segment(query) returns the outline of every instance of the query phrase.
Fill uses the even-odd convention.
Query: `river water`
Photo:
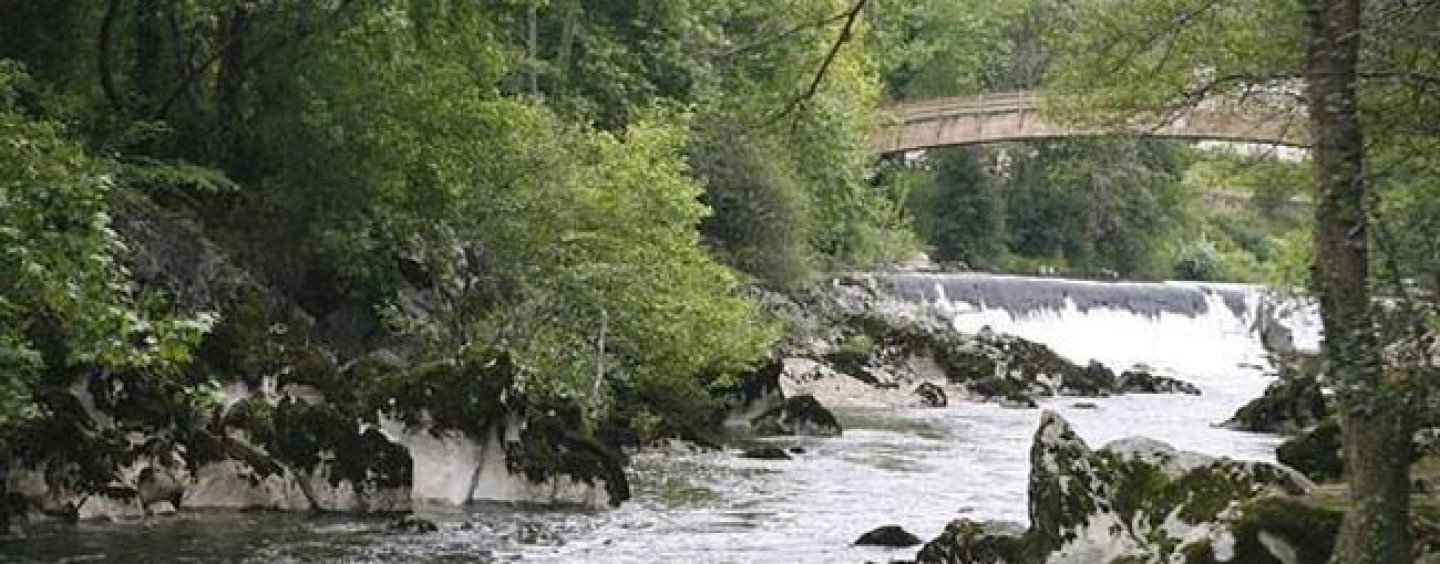
[[[25,539],[0,541],[0,562],[484,562],[489,561],[635,563],[702,562],[863,562],[913,558],[914,549],[894,550],[851,546],[856,537],[877,525],[898,524],[922,538],[934,537],[954,517],[1025,522],[1029,444],[1041,412],[954,401],[947,408],[837,408],[846,432],[839,438],[770,439],[778,445],[805,450],[789,462],[742,459],[733,451],[696,452],[679,446],[638,454],[633,463],[635,499],[618,509],[597,512],[504,506],[428,507],[419,511],[440,525],[439,533],[411,534],[388,531],[386,519],[265,513],[193,513],[153,518],[144,523],[33,527]],[[1077,361],[1100,360],[1120,370],[1138,362],[1198,384],[1203,396],[1141,395],[1097,399],[1053,398],[1039,403],[1063,414],[1092,445],[1141,434],[1190,450],[1245,459],[1271,459],[1277,438],[1214,428],[1266,385],[1263,352],[1251,328],[1263,299],[1255,287],[1166,284],[1109,284],[969,275],[904,275],[891,280],[900,297],[947,312],[963,330],[989,328],[1039,340]],[[1314,345],[1313,317],[1303,312],[1290,322],[1299,345]]]

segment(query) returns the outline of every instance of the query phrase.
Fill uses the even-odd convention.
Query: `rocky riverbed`
[[[26,562],[109,555],[117,560],[145,561],[171,557],[199,561],[393,561],[512,560],[564,562],[794,562],[879,561],[913,558],[916,550],[853,545],[862,534],[883,525],[896,525],[924,540],[936,539],[955,518],[1010,522],[1017,531],[1027,524],[1032,440],[1044,409],[1059,413],[1091,445],[1140,434],[1208,454],[1259,460],[1272,459],[1277,437],[1215,427],[1266,387],[1263,351],[1245,326],[1249,320],[1228,305],[1175,313],[1144,311],[1130,315],[1094,302],[1086,312],[1015,315],[1006,330],[1041,338],[1017,339],[990,328],[958,333],[947,319],[955,310],[891,299],[871,281],[844,280],[818,293],[769,304],[777,311],[792,307],[797,329],[771,363],[735,390],[728,422],[741,439],[717,450],[676,444],[635,451],[628,466],[631,500],[612,510],[477,504],[460,507],[415,497],[412,506],[422,521],[395,527],[390,516],[307,517],[291,514],[214,514],[190,511],[117,525],[88,522],[76,526],[32,525],[22,538],[4,541],[1,558]],[[1102,365],[1076,352],[1071,342],[1049,338],[1077,320],[1093,324],[1097,314],[1121,336],[1178,324],[1193,332],[1206,323],[1215,325],[1213,358],[1194,364],[1192,351],[1167,352],[1154,347],[1108,348]],[[452,445],[435,444],[410,452],[416,468],[448,459],[459,469],[479,467]],[[421,489],[464,486],[460,473],[447,483],[431,473]],[[1201,299],[1226,304],[1226,295],[1201,293]],[[832,412],[833,422],[804,413]],[[1143,371],[1128,370],[1134,362],[1146,363]]]

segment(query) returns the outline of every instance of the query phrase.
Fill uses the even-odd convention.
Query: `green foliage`
[[[115,198],[114,163],[88,155],[80,145],[67,139],[61,125],[28,116],[12,103],[27,78],[19,66],[0,60],[0,164],[0,292],[0,386],[5,392],[0,400],[0,440],[11,426],[36,413],[31,405],[31,389],[42,370],[60,371],[80,365],[165,372],[188,363],[191,348],[212,322],[210,317],[178,318],[155,313],[165,304],[158,297],[141,295],[130,282],[122,260],[125,246],[110,225],[111,198]]]

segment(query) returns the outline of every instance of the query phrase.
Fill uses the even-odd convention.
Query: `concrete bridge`
[[[1184,139],[1228,141],[1306,147],[1308,140],[1298,116],[1252,116],[1201,107],[1181,112],[1162,123],[1137,123],[1132,126],[1108,129],[1076,127],[1052,122],[1040,115],[1038,97],[1030,91],[925,100],[898,104],[884,109],[890,120],[872,139],[872,148],[876,153],[887,154],[927,148],[1098,135],[1135,135]]]

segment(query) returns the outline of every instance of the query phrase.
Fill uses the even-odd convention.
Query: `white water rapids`
[[[0,561],[39,561],[104,553],[117,560],[145,561],[157,555],[194,561],[488,561],[636,563],[695,562],[858,562],[913,558],[916,549],[892,550],[851,546],[857,536],[879,525],[898,524],[928,541],[955,517],[1025,522],[1029,447],[1041,412],[954,401],[948,407],[932,409],[838,409],[846,433],[840,438],[770,439],[778,445],[806,449],[792,461],[740,459],[735,452],[647,452],[636,457],[633,468],[636,498],[618,509],[593,513],[475,507],[433,515],[442,531],[425,535],[376,532],[376,522],[360,519],[320,520],[283,516],[213,517],[183,516],[142,529],[90,524],[5,548]],[[1259,288],[1234,285],[1103,283],[966,274],[899,274],[888,278],[900,300],[945,311],[960,330],[977,331],[984,327],[1044,343],[1075,362],[1102,361],[1118,372],[1138,362],[1200,386],[1203,396],[1137,395],[1098,399],[1056,398],[1040,401],[1042,408],[1060,411],[1093,446],[1124,436],[1145,435],[1184,449],[1245,459],[1270,459],[1278,438],[1214,428],[1266,387],[1264,351],[1254,328],[1269,304]],[[1301,308],[1283,319],[1299,348],[1312,348],[1318,338],[1314,312]]]

